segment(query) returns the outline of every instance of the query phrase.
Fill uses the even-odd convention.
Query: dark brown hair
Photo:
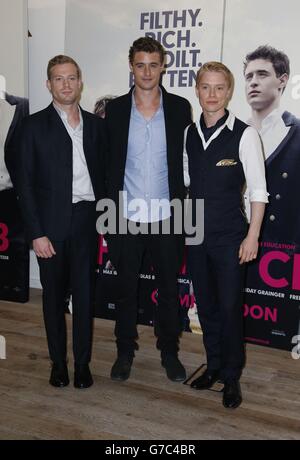
[[[141,37],[133,42],[132,46],[130,47],[129,54],[129,60],[130,64],[133,64],[134,57],[135,53],[142,51],[144,52],[151,53],[155,53],[155,52],[159,53],[160,57],[160,62],[163,63],[165,58],[165,51],[161,43],[151,37]]]

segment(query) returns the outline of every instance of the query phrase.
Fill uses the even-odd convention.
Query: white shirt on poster
[[[15,107],[7,103],[4,96],[0,98],[0,191],[12,188],[13,186],[8,172],[5,164],[4,157],[5,152],[4,151],[5,142],[7,137],[7,134],[11,125],[14,115],[15,111]]]

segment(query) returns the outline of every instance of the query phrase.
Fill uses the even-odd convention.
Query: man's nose
[[[257,86],[258,82],[257,78],[254,74],[250,81],[250,86],[252,87]]]
[[[65,87],[69,87],[70,83],[70,82],[68,78],[64,78],[63,81],[63,86]]]
[[[144,70],[145,75],[148,76],[150,75],[151,71],[151,70],[150,66],[145,65]]]

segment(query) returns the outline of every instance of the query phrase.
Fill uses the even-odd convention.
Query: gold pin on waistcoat
[[[233,166],[237,165],[237,162],[233,159],[224,159],[220,161],[215,165],[218,166]]]

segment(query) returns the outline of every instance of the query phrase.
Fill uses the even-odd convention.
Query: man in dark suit
[[[280,108],[281,97],[287,85],[290,73],[289,57],[284,53],[270,46],[261,46],[247,54],[244,65],[244,73],[246,85],[246,92],[247,100],[252,110],[251,118],[248,122],[258,130],[262,140],[265,158],[267,187],[270,194],[269,201],[263,221],[261,239],[265,241],[270,241],[300,245],[300,202],[295,196],[299,181],[300,165],[300,120],[290,113]]]
[[[138,279],[144,253],[149,250],[158,285],[159,303],[155,316],[155,333],[158,339],[157,346],[161,353],[162,364],[171,380],[180,382],[186,378],[185,370],[178,358],[178,346],[180,330],[177,278],[184,247],[184,238],[182,234],[175,234],[174,229],[168,234],[163,234],[162,225],[168,222],[174,223],[170,203],[173,198],[184,200],[184,186],[182,166],[182,152],[184,128],[191,122],[191,113],[188,101],[180,97],[169,93],[159,84],[164,65],[164,50],[159,42],[149,37],[142,37],[134,42],[129,52],[129,64],[134,76],[135,84],[129,93],[113,100],[107,105],[106,120],[108,139],[108,162],[107,175],[108,197],[118,204],[120,193],[123,200],[121,214],[126,226],[132,227],[136,224],[138,234],[124,233],[119,226],[117,234],[108,236],[108,243],[110,258],[118,272],[119,286],[115,331],[118,355],[111,372],[111,379],[120,381],[128,379],[135,351],[138,347],[136,341],[138,336],[136,324],[137,318]],[[159,226],[158,234],[153,234],[151,227],[153,223]],[[141,212],[136,213],[132,210],[137,202]],[[163,200],[165,204],[160,210],[157,200]],[[139,225],[143,233],[139,233]]]
[[[70,279],[73,299],[73,348],[75,364],[74,386],[78,388],[86,388],[92,385],[93,381],[89,368],[92,340],[92,290],[96,252],[96,201],[104,196],[104,166],[101,159],[104,142],[101,119],[81,109],[78,104],[82,88],[81,72],[76,62],[70,57],[59,55],[49,61],[47,86],[53,98],[53,102],[45,109],[25,119],[22,127],[21,146],[21,166],[18,181],[21,207],[27,235],[38,258],[43,294],[43,309],[50,357],[53,363],[49,384],[60,387],[66,386],[69,382],[66,360],[66,330],[64,304],[66,284]]]

